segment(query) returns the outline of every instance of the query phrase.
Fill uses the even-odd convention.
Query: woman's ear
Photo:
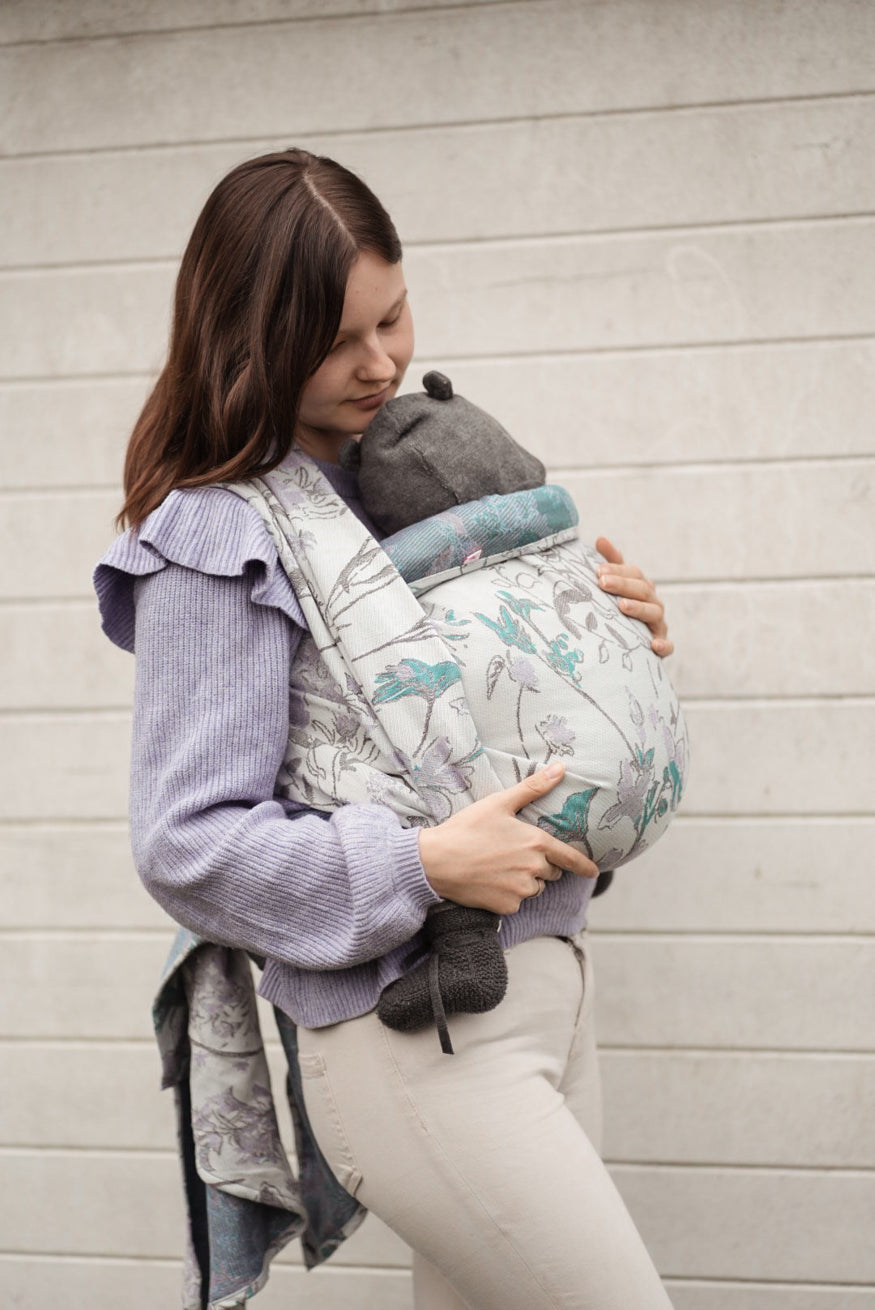
[[[338,457],[340,465],[345,469],[353,473],[358,473],[361,463],[361,451],[359,441],[353,438],[349,438],[341,447],[339,451]]]

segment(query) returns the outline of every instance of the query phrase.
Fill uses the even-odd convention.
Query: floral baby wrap
[[[665,829],[682,796],[689,748],[683,716],[662,662],[650,649],[650,633],[597,587],[597,553],[577,541],[577,514],[567,492],[555,486],[484,498],[434,516],[377,544],[307,457],[296,451],[265,477],[227,486],[258,509],[268,527],[310,627],[291,669],[289,745],[278,778],[278,794],[327,812],[349,803],[389,804],[406,826],[437,824],[465,805],[516,782],[557,756],[567,764],[562,783],[520,813],[524,817],[585,852],[604,870],[616,867],[650,846]]]

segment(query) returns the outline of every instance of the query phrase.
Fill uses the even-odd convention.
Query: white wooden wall
[[[0,1280],[5,1305],[34,1310],[65,1304],[134,1310],[174,1305],[182,1231],[170,1103],[159,1094],[147,1011],[168,928],[135,880],[124,835],[131,661],[99,636],[88,575],[111,536],[125,437],[163,354],[176,261],[204,196],[229,165],[271,147],[300,142],[360,169],[397,216],[419,330],[419,363],[445,366],[461,391],[498,413],[576,493],[587,534],[608,533],[661,581],[677,646],[673,674],[687,701],[695,755],[687,803],[670,834],[594,908],[609,1160],[680,1310],[862,1310],[875,1305],[875,821],[875,555],[872,416],[875,411],[875,5],[868,0],[478,0],[3,0],[0,9],[2,298],[0,560],[2,933],[0,1007]],[[291,1260],[279,1266],[259,1306],[394,1310],[410,1306],[406,1250],[373,1219],[326,1270],[306,1278]]]

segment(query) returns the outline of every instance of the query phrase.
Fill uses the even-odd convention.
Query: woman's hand
[[[599,537],[596,542],[596,548],[605,558],[607,562],[598,568],[599,585],[606,591],[618,597],[621,610],[626,614],[643,622],[653,633],[651,647],[658,656],[665,657],[672,653],[675,644],[668,638],[668,631],[664,616],[664,607],[657,594],[655,584],[644,576],[641,570],[633,565],[625,564],[622,553],[605,537]]]
[[[462,905],[490,910],[500,915],[515,913],[524,899],[539,894],[543,882],[557,880],[565,869],[592,879],[599,874],[595,864],[575,849],[515,816],[525,805],[551,791],[563,776],[565,766],[557,762],[515,785],[468,806],[436,827],[421,829],[419,839],[420,857],[429,883],[439,895]]]

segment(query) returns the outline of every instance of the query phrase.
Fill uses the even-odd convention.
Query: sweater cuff
[[[419,853],[419,827],[399,828],[392,836],[392,853],[395,888],[398,894],[410,903],[425,910],[441,901],[441,897],[432,888],[426,877]]]

